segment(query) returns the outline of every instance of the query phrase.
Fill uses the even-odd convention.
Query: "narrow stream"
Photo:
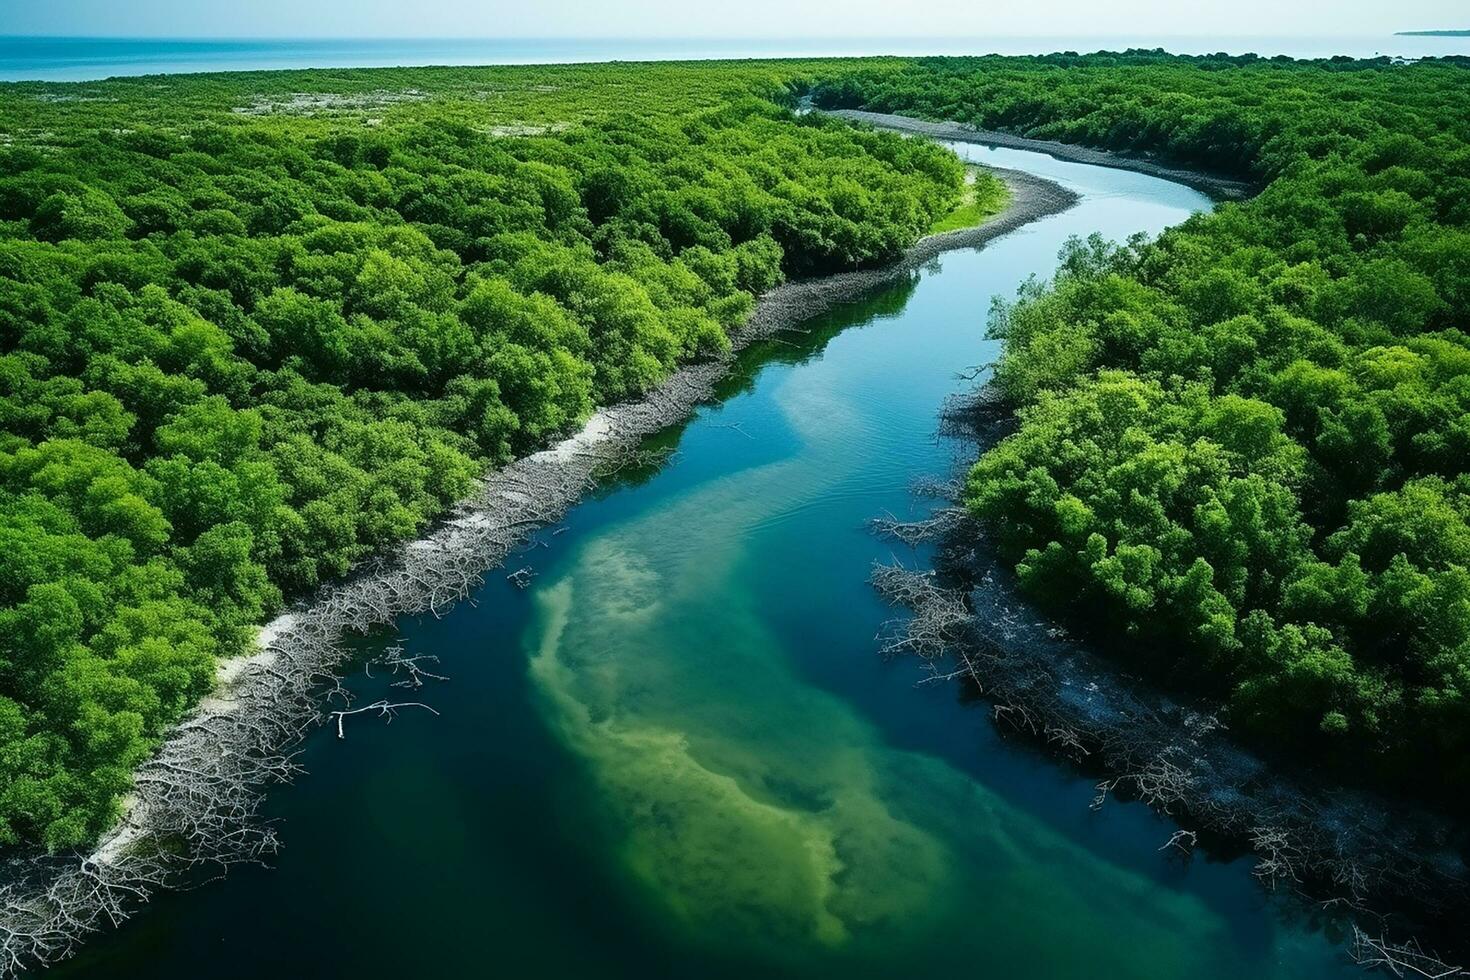
[[[396,639],[414,654],[437,654],[450,681],[418,693],[441,713],[407,712],[391,725],[356,718],[341,741],[324,729],[305,748],[309,776],[271,796],[288,847],[269,868],[246,868],[189,893],[169,895],[53,975],[92,978],[381,977],[906,977],[944,970],[991,978],[1357,977],[1332,934],[1255,885],[1246,860],[1178,859],[1158,850],[1172,828],[1140,805],[1113,804],[1091,812],[1092,782],[995,733],[983,705],[964,703],[953,684],[924,684],[917,663],[879,659],[872,637],[890,615],[865,582],[873,560],[923,558],[872,538],[863,525],[874,514],[909,511],[912,478],[949,470],[953,447],[935,439],[936,411],[962,369],[995,356],[981,332],[990,298],[1051,270],[1068,235],[1155,233],[1210,205],[1198,192],[1142,175],[1061,162],[1038,154],[956,145],[961,156],[1053,177],[1083,194],[1082,204],[973,251],[947,253],[907,284],[853,304],[814,324],[810,333],[748,351],[718,404],[658,441],[679,451],[663,468],[624,478],[570,514],[567,529],[519,560],[540,572],[532,588],[519,593],[494,573],[474,602],[362,643],[365,655]],[[371,699],[390,689],[360,674],[354,686]]]

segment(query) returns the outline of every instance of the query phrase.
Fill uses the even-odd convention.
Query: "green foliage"
[[[216,659],[245,650],[254,624],[383,545],[412,536],[469,489],[477,474],[575,429],[597,405],[639,395],[685,360],[719,354],[761,293],[786,278],[890,260],[954,206],[962,187],[962,166],[939,148],[788,112],[808,65],[739,64],[271,73],[0,86],[0,600],[0,845],[77,846],[95,838],[112,820],[133,768],[210,687]]]
[[[818,101],[952,119],[1118,150],[1150,153],[1259,180],[1259,196],[1191,220],[1150,243],[1072,242],[1052,283],[1031,285],[992,312],[991,331],[1005,342],[995,381],[1019,409],[1020,429],[986,453],[970,473],[967,502],[989,525],[1031,593],[1125,641],[1115,645],[1171,677],[1219,695],[1238,732],[1351,775],[1369,775],[1446,800],[1464,799],[1470,779],[1470,348],[1470,115],[1470,72],[1462,59],[1395,67],[1385,60],[1305,62],[1131,52],[1119,55],[943,59],[836,74],[818,88]]]
[[[1009,194],[1004,183],[991,172],[972,167],[967,169],[966,186],[959,202],[952,211],[935,222],[929,229],[931,234],[940,234],[979,225],[987,218],[1003,210],[1008,202]]]

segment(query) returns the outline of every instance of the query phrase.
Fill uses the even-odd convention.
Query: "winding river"
[[[934,438],[939,403],[962,385],[955,371],[995,356],[981,334],[989,299],[1050,270],[1068,235],[1156,233],[1210,204],[1197,192],[1148,176],[961,144],[962,157],[1048,176],[1080,192],[1082,203],[975,250],[944,254],[903,285],[850,304],[799,334],[747,350],[718,403],[655,441],[678,452],[659,469],[624,475],[570,513],[566,529],[518,560],[539,573],[523,593],[493,574],[474,602],[362,643],[364,657],[397,640],[412,654],[436,654],[450,679],[416,694],[440,712],[405,711],[392,725],[356,717],[341,740],[325,728],[304,747],[309,776],[271,796],[288,846],[270,868],[246,868],[191,892],[169,895],[52,975],[103,978],[383,977],[895,977],[928,974],[1003,978],[1356,977],[1325,927],[1258,888],[1244,859],[1179,859],[1159,850],[1172,828],[1142,806],[1115,803],[1091,812],[1092,781],[996,735],[983,705],[964,703],[953,684],[925,684],[918,663],[879,659],[872,637],[891,614],[865,582],[873,560],[923,560],[867,533],[868,517],[911,509],[911,479],[950,470],[954,447]],[[385,678],[358,674],[352,685],[369,700],[391,692]]]

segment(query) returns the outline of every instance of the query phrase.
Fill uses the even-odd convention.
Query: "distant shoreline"
[[[1124,35],[1107,34],[918,38],[817,38],[795,39],[628,38],[618,39],[558,38],[280,38],[103,38],[0,35],[0,83],[91,82],[109,78],[256,71],[394,69],[421,66],[485,67],[531,64],[580,64],[613,61],[662,61],[1016,55],[1161,48],[1180,55],[1203,56],[1217,54],[1318,59],[1339,56],[1369,59],[1391,54],[1410,58],[1470,53],[1463,36],[1446,33],[1437,35],[1182,35],[1139,33]]]
[[[1433,37],[1470,37],[1470,30],[1423,30],[1421,31],[1407,31],[1395,32],[1394,36]]]

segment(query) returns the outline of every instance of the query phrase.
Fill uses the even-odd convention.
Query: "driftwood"
[[[383,699],[368,705],[353,709],[342,709],[329,712],[327,717],[335,723],[338,739],[345,739],[344,721],[346,717],[369,712],[374,712],[389,723],[397,716],[398,711],[405,708],[417,708],[426,710],[437,716],[439,712],[430,706],[421,702],[393,702]]]
[[[397,676],[401,672],[405,675],[403,679],[393,682],[391,686],[417,689],[423,686],[425,679],[447,681],[448,677],[424,669],[419,664],[430,663],[436,664],[440,661],[437,656],[429,655],[404,656],[404,649],[400,644],[387,648],[382,657],[369,661],[364,669],[370,677],[372,665],[381,664],[386,667],[392,675]]]
[[[942,588],[937,584],[935,572],[920,572],[897,565],[878,565],[873,568],[871,581],[885,598],[912,611],[912,617],[902,620],[891,620],[883,624],[877,637],[880,652],[886,656],[914,653],[927,659],[932,669],[941,656],[960,641],[963,631],[969,627],[971,616],[962,594]]]
[[[1074,199],[1045,182],[1015,178],[1025,206],[978,230],[923,243],[895,265],[781,287],[764,298],[728,353],[715,360],[682,368],[642,400],[601,412],[579,435],[490,474],[477,494],[426,539],[407,545],[275,623],[258,654],[237,665],[224,691],[178,728],[136,775],[134,795],[118,828],[91,854],[12,857],[0,871],[0,975],[65,957],[89,934],[120,923],[158,888],[189,881],[200,867],[222,870],[235,863],[263,861],[281,845],[275,829],[259,819],[262,790],[299,774],[294,748],[319,723],[334,723],[342,737],[346,717],[374,711],[389,720],[400,707],[431,708],[416,701],[327,709],[344,692],[335,675],[345,655],[342,638],[386,626],[400,616],[427,613],[437,617],[479,587],[484,572],[527,543],[537,529],[556,525],[570,506],[598,481],[631,467],[658,465],[668,454],[640,449],[642,439],[688,416],[695,406],[709,399],[740,348],[835,307],[858,293],[901,280],[917,265],[946,248],[970,245],[1070,205]],[[389,669],[404,672],[404,685],[417,688],[429,674],[418,658],[399,658]],[[527,565],[507,577],[525,588],[535,573]]]
[[[964,518],[964,511],[956,506],[937,509],[930,517],[914,520],[902,520],[890,513],[870,521],[871,529],[881,537],[897,540],[911,547],[936,539],[954,530]]]
[[[228,684],[167,738],[156,757],[137,770],[134,795],[119,826],[92,854],[11,857],[0,866],[0,976],[65,957],[90,934],[121,922],[159,888],[189,882],[201,866],[220,871],[235,863],[263,861],[281,845],[274,828],[258,819],[262,790],[298,775],[295,748],[311,730],[354,714],[384,707],[330,709],[345,693],[336,676],[346,656],[342,638],[382,628],[401,616],[426,613],[438,617],[479,588],[484,574],[517,549],[533,544],[536,530],[556,526],[571,505],[600,480],[667,461],[671,451],[643,449],[642,440],[680,421],[712,396],[740,350],[756,340],[770,339],[865,293],[912,279],[916,269],[946,250],[979,245],[1029,222],[1070,208],[1078,197],[1048,180],[1010,171],[999,172],[1012,190],[1012,207],[979,226],[924,239],[893,264],[783,285],[765,295],[726,352],[711,360],[683,367],[643,399],[600,411],[580,434],[495,472],[429,536],[376,559],[343,584],[325,588],[315,600],[271,624],[257,654],[232,667]],[[508,575],[515,584],[530,584],[530,566]],[[402,664],[411,686],[429,674]]]
[[[1436,980],[1467,975],[1459,966],[1451,965],[1424,951],[1416,941],[1411,940],[1406,943],[1393,943],[1379,937],[1373,937],[1354,924],[1351,954],[1357,964],[1366,968],[1380,968],[1398,977],[1421,977]]]
[[[1402,932],[1453,920],[1470,907],[1470,878],[1455,829],[1441,817],[1363,792],[1314,782],[1272,765],[1236,744],[1210,706],[1190,707],[1131,679],[1020,598],[1014,576],[992,551],[985,531],[956,511],[960,481],[945,478],[925,484],[922,492],[942,499],[933,517],[901,521],[889,515],[872,522],[877,533],[911,544],[926,540],[939,544],[936,569],[909,568],[897,563],[874,565],[871,580],[880,595],[908,614],[884,624],[877,641],[883,655],[919,655],[933,680],[955,680],[986,696],[999,726],[1032,739],[1090,772],[1102,773],[1094,808],[1120,791],[1183,823],[1160,849],[1188,854],[1204,833],[1250,847],[1256,858],[1255,874],[1267,888],[1286,890],[1356,922]],[[971,444],[970,459],[1009,429],[1010,414],[983,390],[946,403],[940,430]],[[1405,976],[1463,976],[1411,942],[1397,944],[1359,931],[1351,952],[1358,962]]]

